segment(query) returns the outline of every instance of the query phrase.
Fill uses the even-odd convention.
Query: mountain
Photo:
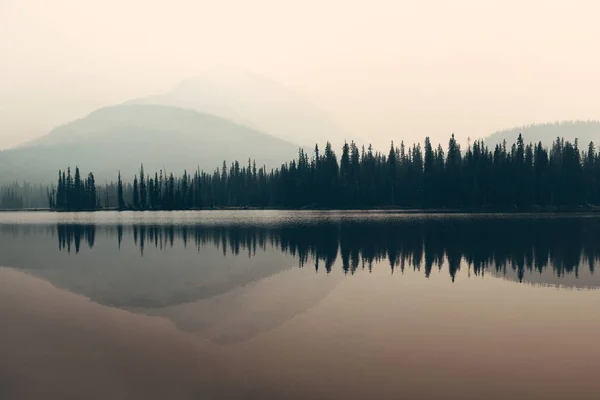
[[[198,76],[184,81],[168,93],[130,101],[134,104],[158,104],[191,109],[222,117],[313,150],[315,143],[323,146],[328,139],[338,152],[346,139],[349,143],[352,139],[362,144],[364,140],[354,137],[343,130],[320,108],[272,79],[237,68],[227,67],[216,67],[206,71]]]
[[[537,143],[541,141],[545,146],[550,147],[557,136],[573,142],[577,137],[580,149],[586,148],[590,141],[600,144],[600,121],[569,121],[541,124],[536,124],[508,129],[496,132],[484,140],[489,147],[502,143],[505,139],[509,145],[515,142],[519,134],[522,133],[525,143]]]
[[[194,171],[198,168],[211,172],[226,159],[229,167],[231,161],[238,160],[245,166],[250,158],[255,159],[258,166],[276,167],[297,155],[298,149],[296,145],[218,117],[191,110],[159,105],[142,105],[127,104],[99,109],[86,117],[56,128],[47,135],[17,148],[0,152],[0,181],[26,180],[32,182],[49,182],[55,179],[58,169],[78,165],[83,172],[94,171],[97,181],[116,180],[119,169],[126,178],[132,178],[142,162],[149,173],[161,169],[180,174],[183,170]]]
[[[500,278],[509,281],[522,283],[537,287],[543,287],[560,288],[574,290],[588,290],[592,289],[596,290],[600,289],[600,275],[591,271],[588,264],[582,262],[577,268],[575,272],[559,274],[551,268],[547,268],[541,271],[524,269],[521,276],[518,268],[508,268],[499,271],[494,268],[490,268],[486,272],[497,278]]]

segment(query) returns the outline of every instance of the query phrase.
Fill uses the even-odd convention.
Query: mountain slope
[[[168,93],[130,101],[135,104],[159,104],[191,109],[219,116],[308,148],[314,148],[315,143],[323,145],[326,140],[330,140],[336,149],[340,148],[345,140],[349,141],[354,140],[361,143],[364,141],[349,134],[337,125],[323,110],[272,79],[240,69],[228,67],[215,67],[196,77],[184,81]]]
[[[47,135],[17,148],[0,152],[0,180],[27,180],[33,182],[49,182],[54,179],[58,169],[78,165],[85,171],[93,171],[98,181],[115,180],[119,169],[127,179],[132,177],[143,161],[148,172],[162,169],[179,174],[185,169],[189,171],[198,168],[211,172],[225,160],[230,161],[238,160],[245,166],[249,157],[255,159],[257,164],[275,167],[297,155],[298,149],[295,145],[215,116],[200,113],[196,111],[157,105],[120,105],[97,110],[86,117],[56,128]]]
[[[513,128],[497,132],[485,139],[485,143],[489,146],[493,146],[501,143],[505,139],[509,145],[514,143],[521,132],[525,142],[537,143],[541,141],[544,145],[549,147],[557,137],[561,137],[572,142],[577,138],[581,149],[585,147],[592,141],[597,144],[600,143],[600,121],[565,121],[556,123],[538,124]]]

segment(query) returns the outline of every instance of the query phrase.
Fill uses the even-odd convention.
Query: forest
[[[0,210],[33,209],[48,208],[48,192],[49,188],[45,185],[14,182],[12,184],[0,186]]]
[[[247,163],[225,162],[211,173],[199,170],[177,176],[162,170],[147,174],[142,166],[132,182],[123,182],[119,172],[117,181],[97,186],[92,172],[83,177],[78,168],[59,171],[57,184],[46,189],[46,206],[59,211],[111,209],[126,210],[180,210],[226,208],[339,209],[397,208],[416,209],[487,209],[510,210],[588,206],[600,204],[600,155],[592,141],[583,151],[576,140],[572,143],[558,137],[548,149],[539,142],[526,144],[521,134],[511,146],[506,141],[489,149],[482,141],[476,141],[463,150],[452,134],[445,149],[440,144],[435,148],[427,137],[423,145],[397,146],[392,142],[388,153],[375,152],[371,146],[358,148],[353,142],[344,144],[339,157],[328,142],[322,152],[317,144],[311,156],[301,148],[296,159],[270,170],[249,159]],[[17,199],[8,197],[9,202],[19,204]],[[3,193],[3,199],[13,192]]]

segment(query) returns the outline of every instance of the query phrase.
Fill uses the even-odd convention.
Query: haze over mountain
[[[219,64],[238,66],[272,78],[324,109],[344,130],[367,139],[376,147],[387,151],[390,141],[412,143],[430,136],[433,143],[446,143],[452,131],[461,143],[506,128],[540,121],[600,119],[598,104],[600,53],[593,50],[600,35],[599,3],[592,0],[552,2],[541,0],[489,2],[474,0],[432,0],[424,2],[378,0],[358,2],[310,0],[295,4],[271,0],[217,2],[182,0],[151,2],[139,0],[105,0],[92,5],[78,0],[38,1],[1,0],[0,5],[0,47],[3,56],[0,65],[0,148],[8,148],[47,133],[54,127],[108,105],[118,104],[130,99],[168,92],[178,82]]]
[[[273,79],[239,68],[219,66],[207,70],[198,76],[185,80],[168,93],[133,100],[127,103],[144,104],[158,104],[186,108],[219,116],[299,145],[313,148],[316,143],[324,145],[324,141],[330,141],[336,149],[340,149],[344,142],[354,140],[363,144],[364,140],[354,137],[341,128],[320,108]]]
[[[494,146],[501,143],[505,140],[509,145],[515,142],[520,132],[523,136],[525,143],[537,143],[541,141],[544,146],[550,147],[557,137],[560,137],[571,142],[578,138],[580,149],[585,149],[592,140],[596,144],[600,143],[600,121],[589,120],[591,121],[566,121],[542,124],[535,124],[512,128],[496,132],[484,140],[488,146]]]
[[[299,146],[218,117],[190,110],[160,105],[127,104],[100,109],[83,118],[58,127],[45,136],[21,146],[0,152],[0,181],[26,180],[32,182],[54,182],[58,169],[79,166],[85,173],[94,171],[97,181],[116,180],[118,171],[130,179],[139,169],[140,163],[144,163],[147,173],[163,169],[180,175],[184,170],[193,171],[199,168],[210,173],[226,160],[229,164],[235,160],[246,166],[249,158],[255,159],[259,167],[264,164],[273,168],[297,155]]]

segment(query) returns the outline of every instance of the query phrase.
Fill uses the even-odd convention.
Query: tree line
[[[22,209],[24,204],[22,195],[18,194],[14,188],[9,187],[1,189],[0,202],[0,209],[10,210],[15,209]]]
[[[48,189],[46,185],[35,185],[28,183],[14,182],[0,186],[0,209],[5,210],[14,210],[25,209],[44,208],[48,206],[48,198],[47,191]]]
[[[97,194],[97,190],[95,180],[93,173],[89,173],[86,179],[82,178],[79,168],[76,167],[72,176],[70,167],[63,171],[59,170],[57,186],[48,195],[48,200],[50,209],[75,211],[90,210],[95,210],[101,208]]]
[[[416,144],[409,146],[392,144],[387,154],[373,150],[372,146],[359,148],[354,142],[344,144],[339,158],[328,142],[322,152],[317,144],[310,158],[304,149],[300,148],[297,158],[269,171],[250,159],[243,166],[238,160],[229,165],[225,162],[211,173],[198,170],[192,173],[186,171],[179,177],[161,170],[148,175],[142,166],[131,183],[124,183],[119,172],[118,181],[97,188],[92,173],[83,181],[76,167],[75,178],[70,178],[70,170],[59,172],[58,188],[49,192],[50,207],[59,210],[74,210],[108,208],[123,210],[183,210],[226,207],[313,208],[357,209],[362,208],[476,208],[521,209],[531,207],[568,207],[600,204],[600,154],[592,142],[582,151],[577,140],[572,143],[558,137],[548,149],[541,144],[526,144],[521,134],[510,147],[506,141],[489,149],[480,139],[469,145],[463,150],[452,134],[445,150],[440,144],[435,148],[427,137],[423,146]]]

